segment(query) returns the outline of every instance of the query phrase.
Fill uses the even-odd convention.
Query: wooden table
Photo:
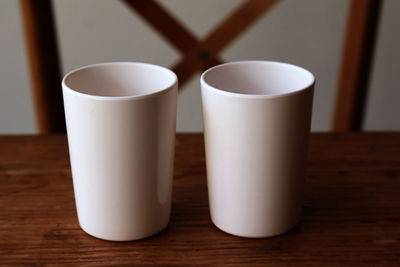
[[[351,266],[369,263],[375,266],[400,266],[400,133],[346,133],[342,134],[319,133],[311,135],[304,209],[301,223],[292,231],[284,235],[267,239],[245,239],[226,234],[212,225],[208,211],[204,155],[202,134],[178,134],[176,142],[176,151],[173,208],[170,225],[158,235],[141,241],[120,243],[103,241],[85,234],[79,227],[76,215],[66,137],[62,135],[22,136],[0,136],[0,265],[8,266],[14,263],[30,265],[55,265],[66,264],[72,266],[80,264],[91,266],[118,264],[123,265],[184,265],[201,264],[216,265],[231,264],[250,265],[271,263],[275,265],[307,264],[321,266],[332,265]]]

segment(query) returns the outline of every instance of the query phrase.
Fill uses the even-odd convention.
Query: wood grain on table
[[[307,173],[304,210],[300,224],[287,234],[269,239],[248,239],[232,236],[219,230],[211,223],[208,211],[203,138],[200,134],[177,134],[172,216],[169,226],[158,235],[139,241],[119,243],[100,240],[85,234],[79,227],[76,215],[66,137],[62,135],[0,136],[0,265],[77,265],[95,266],[104,265],[184,265],[203,264],[214,265],[233,264],[246,265],[265,264],[278,265],[305,264],[321,266],[332,265],[350,266],[359,265],[400,266],[400,133],[319,133],[311,135]]]

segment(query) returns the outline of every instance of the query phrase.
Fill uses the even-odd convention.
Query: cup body
[[[214,224],[224,231],[234,235],[258,238],[279,235],[293,228],[299,220],[301,212],[304,178],[303,174],[306,156],[312,109],[314,78],[311,73],[297,66],[277,62],[261,61],[244,61],[220,65],[210,69],[202,74],[201,79],[208,189],[211,218]]]
[[[116,62],[92,65],[78,69],[66,75],[62,83],[69,148],[77,212],[81,228],[90,235],[106,240],[119,241],[135,240],[150,236],[162,230],[169,222],[171,202],[175,131],[177,91],[177,77],[172,71],[158,66],[141,63]]]

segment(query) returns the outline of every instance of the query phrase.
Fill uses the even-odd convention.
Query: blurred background
[[[349,0],[280,0],[269,10],[262,15],[219,53],[219,57],[223,62],[242,60],[267,60],[282,61],[302,66],[313,72],[317,79],[314,101],[312,124],[312,131],[327,131],[331,129],[342,51],[349,8]],[[173,46],[159,34],[138,14],[121,1],[113,0],[53,0],[52,5],[57,35],[61,70],[62,75],[80,66],[107,61],[141,61],[170,67],[182,60],[183,53]],[[35,133],[39,130],[35,118],[33,94],[20,2],[15,0],[0,0],[0,133]],[[400,109],[398,108],[400,99],[400,19],[398,14],[400,10],[400,0],[384,0],[381,8],[366,102],[363,130],[400,130]],[[239,6],[244,2],[240,0],[160,0],[156,2],[172,15],[198,39],[202,39]],[[202,121],[199,76],[201,71],[197,71],[182,84],[178,103],[177,132],[202,132]]]

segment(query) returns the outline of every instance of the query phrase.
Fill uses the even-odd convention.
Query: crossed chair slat
[[[178,76],[181,87],[186,82],[198,71],[202,71],[223,62],[217,55],[242,33],[254,22],[276,4],[279,0],[247,0],[242,4],[220,24],[203,40],[199,40],[195,37],[168,12],[153,0],[146,1],[136,0],[122,0],[139,14],[157,31],[177,49],[182,53],[182,59],[172,67],[174,71]]]

